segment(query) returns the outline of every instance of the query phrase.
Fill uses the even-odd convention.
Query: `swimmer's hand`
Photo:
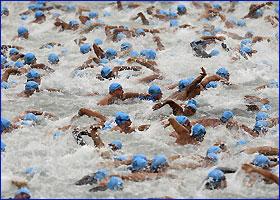
[[[154,111],[159,109],[164,105],[162,103],[158,103],[156,104],[151,108],[154,110]]]
[[[250,164],[243,164],[241,168],[247,173],[251,173],[255,171],[254,167]]]
[[[93,192],[104,191],[108,189],[107,186],[97,186],[89,190],[89,192]]]
[[[206,76],[207,75],[206,71],[202,66],[201,71],[203,72],[199,73],[203,76]]]
[[[144,131],[148,129],[149,129],[150,125],[140,125],[138,128],[139,131]]]
[[[95,131],[96,133],[97,130],[102,128],[102,126],[91,125],[90,128],[91,131]]]

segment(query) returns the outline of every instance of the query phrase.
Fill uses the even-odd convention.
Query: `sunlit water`
[[[195,170],[171,170],[167,171],[178,178],[164,178],[142,182],[125,182],[124,191],[114,192],[109,191],[94,193],[87,192],[92,186],[75,186],[74,182],[86,175],[97,170],[97,165],[102,159],[99,152],[93,147],[93,143],[88,139],[89,146],[80,146],[76,144],[69,130],[55,140],[52,135],[59,127],[69,124],[71,117],[75,115],[82,106],[99,111],[112,120],[116,112],[121,111],[128,112],[135,126],[147,123],[153,124],[148,131],[142,132],[135,132],[129,135],[108,131],[102,131],[101,136],[106,144],[117,138],[123,142],[123,149],[116,154],[131,155],[135,153],[144,153],[151,159],[155,154],[162,153],[168,155],[181,154],[188,157],[176,162],[192,162],[191,155],[204,155],[208,147],[219,140],[225,141],[229,148],[231,154],[221,154],[217,166],[240,167],[242,163],[250,162],[256,155],[239,154],[233,155],[245,147],[266,145],[273,146],[278,146],[278,126],[270,129],[267,135],[260,138],[252,138],[241,131],[229,130],[224,127],[208,128],[204,141],[198,146],[189,145],[179,146],[174,143],[175,139],[169,136],[172,128],[163,129],[159,115],[168,117],[171,113],[171,109],[165,107],[157,111],[152,111],[153,102],[135,100],[102,107],[95,104],[108,93],[108,86],[112,81],[100,81],[95,78],[96,74],[100,73],[100,68],[83,70],[81,77],[72,77],[73,70],[80,65],[88,58],[89,54],[83,55],[79,52],[79,48],[73,41],[80,36],[78,31],[70,31],[58,32],[54,27],[53,9],[47,16],[47,21],[42,24],[28,24],[34,19],[32,14],[27,20],[21,20],[18,14],[26,10],[28,2],[20,3],[4,2],[10,11],[10,15],[2,18],[2,44],[11,44],[25,47],[24,52],[34,52],[39,63],[47,63],[47,56],[51,51],[60,54],[60,61],[58,65],[52,66],[56,71],[50,74],[40,71],[44,75],[40,88],[61,88],[66,94],[45,92],[37,93],[29,98],[19,98],[15,95],[24,89],[25,76],[11,76],[8,81],[13,82],[13,87],[7,90],[2,90],[2,116],[11,119],[30,107],[54,113],[60,118],[56,121],[40,118],[40,122],[34,127],[26,126],[11,133],[2,135],[2,140],[7,144],[6,152],[1,154],[2,167],[1,169],[2,197],[12,197],[17,189],[11,185],[11,180],[27,180],[32,194],[33,198],[97,198],[160,197],[167,196],[178,198],[230,198],[261,197],[265,198],[278,196],[278,188],[276,184],[267,185],[261,181],[249,188],[244,186],[243,182],[245,175],[241,172],[231,175],[227,175],[228,185],[227,189],[216,191],[203,191],[202,183],[210,168],[199,168]],[[255,113],[246,111],[245,103],[243,99],[244,95],[255,95],[269,98],[272,106],[271,116],[278,116],[278,89],[268,88],[261,91],[254,91],[253,89],[273,79],[278,80],[278,28],[272,28],[271,24],[262,19],[246,19],[247,26],[229,30],[243,36],[250,29],[257,35],[271,37],[271,42],[262,42],[252,45],[258,52],[248,60],[242,59],[234,63],[230,63],[230,53],[223,51],[219,45],[215,46],[220,50],[220,56],[206,59],[195,57],[189,43],[200,37],[195,31],[201,31],[203,23],[197,19],[202,10],[198,10],[188,2],[183,2],[186,6],[189,14],[179,19],[180,24],[189,23],[197,27],[193,29],[181,29],[177,31],[169,28],[159,35],[167,50],[158,52],[156,61],[165,79],[154,81],[163,88],[164,98],[168,97],[173,91],[164,89],[167,84],[175,83],[184,78],[198,75],[201,67],[205,68],[208,74],[213,74],[221,66],[225,66],[229,69],[231,82],[238,86],[219,86],[215,89],[209,89],[196,98],[200,104],[197,114],[190,119],[196,119],[204,116],[211,117],[218,117],[226,109],[232,109],[235,114],[235,119],[251,127],[255,124]],[[129,19],[152,4],[142,2],[140,8],[117,11],[116,6],[103,3],[71,3],[77,5],[85,5],[101,15],[105,10],[111,12],[112,17],[102,17],[105,23],[113,25],[126,25],[130,27],[144,27],[139,20],[133,21]],[[120,50],[120,45],[124,40],[132,43],[134,49],[139,51],[145,48],[156,48],[151,36],[125,39],[120,42],[114,43],[107,41],[103,29],[101,28],[84,35],[91,44],[95,38],[100,38],[105,41],[101,48],[113,47]],[[147,92],[149,85],[137,83],[133,76],[128,80],[127,75],[139,75],[138,78],[150,75],[151,71],[145,69],[140,72],[121,72],[121,76],[117,81],[122,84],[125,91]],[[10,41],[17,33],[18,25],[27,25],[30,33],[30,39]],[[241,18],[249,11],[250,2],[238,4],[235,12],[226,15]],[[180,2],[166,3],[155,2],[155,7],[164,9],[175,8]],[[39,49],[39,47],[49,42],[59,42],[64,46],[51,49]],[[65,13],[61,11],[56,11],[62,14],[61,18],[66,21],[73,19],[78,19],[75,13]],[[83,117],[74,123],[84,126],[95,123],[92,119]],[[169,27],[169,22],[152,21],[150,28]],[[226,43],[232,48],[238,47],[240,41],[227,38]],[[38,170],[32,178],[23,173],[30,167],[34,167]],[[126,173],[126,167],[110,168],[110,173]],[[249,143],[241,147],[235,145],[239,139],[247,139]],[[99,92],[100,96],[88,97],[81,96],[90,92]],[[264,9],[264,16],[275,13],[274,9]],[[219,19],[215,19],[211,24],[224,28]],[[229,3],[223,3],[222,7],[229,7]],[[273,171],[278,175],[278,167]],[[64,48],[68,49],[66,53],[62,53]],[[109,66],[116,66],[112,61]]]

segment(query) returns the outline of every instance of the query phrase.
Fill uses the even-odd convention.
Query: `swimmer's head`
[[[170,27],[175,27],[179,26],[179,23],[177,19],[171,19],[170,22]]]
[[[218,84],[216,81],[213,81],[209,82],[206,86],[206,88],[215,88],[219,85]]]
[[[9,89],[10,88],[10,84],[5,81],[2,81],[1,84],[1,88],[5,89]]]
[[[115,140],[113,141],[108,145],[111,146],[112,150],[117,151],[115,150],[120,150],[122,147],[122,142],[119,140]]]
[[[167,159],[165,155],[157,155],[153,158],[151,166],[151,171],[153,172],[157,172],[164,167],[168,165]]]
[[[218,3],[213,3],[212,7],[213,5],[213,9],[214,8],[219,10],[222,9],[221,5]]]
[[[205,156],[212,161],[217,162],[218,160],[218,155],[215,153],[209,153]]]
[[[4,142],[3,143],[1,139],[1,152],[5,151],[6,144]]]
[[[94,173],[94,177],[97,181],[101,181],[108,176],[108,171],[105,169],[99,169]]]
[[[145,35],[145,33],[144,29],[140,28],[139,28],[135,30],[136,36]]]
[[[243,45],[242,47],[241,45],[240,52],[242,55],[253,53],[252,52],[252,47],[251,46]]]
[[[19,54],[19,51],[15,48],[11,48],[9,52],[9,54],[10,56]]]
[[[5,118],[1,117],[1,133],[6,129],[10,128],[12,124],[11,125],[11,121]]]
[[[91,52],[91,48],[90,44],[86,43],[87,44],[82,44],[80,47],[80,52],[83,54],[85,54],[89,52],[90,50]]]
[[[219,153],[223,150],[218,146],[212,146],[209,148],[208,149],[206,154],[214,153],[217,154],[215,153]]]
[[[101,39],[97,38],[94,40],[94,44],[98,45],[102,45],[103,43],[103,41]]]
[[[153,85],[149,87],[148,92],[153,98],[154,100],[158,100],[161,99],[162,95],[162,92],[159,86],[154,84]]]
[[[34,54],[32,53],[26,53],[24,56],[25,65],[26,64],[31,64],[35,63],[37,59],[36,58]]]
[[[152,49],[145,49],[141,51],[140,54],[140,55],[145,57],[146,59],[153,60],[156,58],[156,51]]]
[[[109,89],[109,93],[112,94],[116,92],[118,90],[120,90],[121,94],[123,94],[123,89],[121,85],[122,84],[116,83],[112,83],[111,85],[110,83]]]
[[[255,11],[255,15],[258,17],[261,17],[263,14],[263,10],[262,9],[258,9]]]
[[[34,81],[38,83],[38,81],[37,81],[41,76],[39,72],[33,69],[32,69],[26,74],[27,80],[28,81]]]
[[[258,122],[257,120],[254,126],[253,130],[257,132],[267,132],[268,130],[268,122],[263,120],[259,120]]]
[[[70,27],[74,27],[79,25],[79,22],[76,20],[70,20],[69,23]]]
[[[183,79],[179,81],[178,85],[179,91],[181,91],[186,87],[192,83],[193,79],[194,78],[189,78],[187,79]]]
[[[110,67],[106,66],[105,66],[101,69],[101,76],[104,78],[109,78],[111,73],[112,73],[112,69]]]
[[[126,122],[130,122],[131,125],[131,121],[130,118],[128,114],[123,112],[117,112],[116,114],[115,121],[118,126],[125,124]]]
[[[114,157],[114,160],[123,161],[128,159],[126,155],[121,155]]]
[[[35,17],[36,19],[41,17],[45,15],[44,14],[41,10],[39,10],[35,12]]]
[[[206,133],[205,127],[202,125],[197,123],[197,125],[196,123],[193,127],[192,125],[192,131],[191,136],[198,140],[198,141],[202,141],[203,138]]]
[[[240,44],[241,46],[246,45],[251,45],[252,44],[252,40],[248,38],[241,40]]]
[[[177,6],[177,13],[180,15],[186,14],[186,9],[185,5],[180,4],[180,5]]]
[[[135,50],[132,50],[130,53],[130,57],[135,58],[135,57],[139,57],[139,53]]]
[[[18,196],[16,195],[21,195],[25,194],[29,196],[30,198],[31,194],[31,193],[29,189],[25,187],[24,187],[20,188],[20,189],[16,191],[15,195]]]
[[[186,101],[186,106],[184,112],[187,116],[190,116],[195,114],[197,109],[197,108],[196,104],[192,103],[188,101],[187,103]]]
[[[132,48],[132,47],[131,43],[127,42],[125,42],[121,44],[121,51],[127,50]]]
[[[220,52],[219,51],[218,49],[213,49],[210,53],[211,56],[218,56]]]
[[[176,121],[182,125],[188,125],[190,123],[189,119],[185,116],[176,116]]]
[[[3,55],[1,55],[1,65],[5,64],[6,62],[7,64],[7,58]]]
[[[146,160],[147,162],[147,158],[144,154],[138,153],[140,154],[134,154],[132,158],[132,160],[136,159],[138,157]]]
[[[146,168],[148,163],[146,159],[139,157],[135,157],[132,161],[132,166],[128,169],[131,169],[132,172],[134,172],[142,170]]]
[[[247,26],[246,25],[246,23],[244,19],[240,19],[237,21],[237,25],[241,27]]]
[[[220,120],[224,123],[228,122],[234,115],[232,111],[224,111],[221,117],[220,116]]]
[[[91,13],[90,11],[88,15],[90,19],[97,18],[98,17],[98,13],[93,11],[91,11]]]
[[[73,10],[73,13],[76,9],[76,6],[74,5],[67,5],[66,8],[68,12],[72,12]]]
[[[26,28],[22,26],[20,26],[17,31],[18,33],[18,37],[21,37],[28,38],[29,33],[27,28]]]
[[[50,53],[48,57],[48,60],[50,64],[57,64],[59,62],[59,58],[57,54],[54,53]]]
[[[105,53],[105,57],[109,60],[110,60],[114,59],[117,55],[117,51],[116,50],[112,48],[108,48]]]
[[[221,170],[217,169],[215,169],[211,170],[208,174],[207,178],[208,178],[206,185],[205,185],[207,189],[214,190],[212,189],[217,189],[226,187],[226,179],[224,174]]]
[[[100,59],[100,64],[105,64],[109,63],[109,60],[105,58],[101,58],[103,59]]]
[[[193,105],[198,106],[197,100],[193,99],[191,99],[187,101],[186,104],[195,104]]]
[[[124,33],[120,32],[121,33],[118,33],[116,37],[117,41],[121,41],[122,39],[126,38],[126,35]]]
[[[1,16],[4,15],[9,15],[9,11],[7,7],[5,6],[1,6]]]
[[[216,74],[228,80],[229,80],[229,77],[230,75],[228,71],[225,67],[223,67],[219,68],[216,72]]]
[[[25,87],[25,91],[29,92],[33,92],[38,89],[39,89],[39,87],[38,83],[37,83],[33,81],[28,81],[27,83],[26,81]]]
[[[121,190],[123,189],[123,182],[121,178],[114,176],[112,176],[107,184],[107,188],[114,191]]]
[[[271,88],[278,88],[279,86],[278,81],[274,80],[272,80],[268,82],[268,87]]]
[[[28,113],[24,115],[23,120],[31,121],[36,122],[38,121],[38,117],[32,113]]]
[[[261,155],[257,155],[252,162],[253,165],[263,168],[268,168],[270,163],[270,161],[268,157],[264,155],[260,154]]]
[[[256,121],[265,120],[268,118],[269,118],[269,114],[265,112],[258,112],[256,116]]]

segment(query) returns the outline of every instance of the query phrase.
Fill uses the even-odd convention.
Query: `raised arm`
[[[107,119],[105,116],[100,113],[96,111],[85,108],[81,108],[78,113],[79,116],[81,116],[85,115],[89,117],[95,117],[100,119],[101,121],[101,123],[105,123],[105,122]]]
[[[8,82],[9,77],[12,73],[13,75],[17,74],[21,74],[21,73],[18,69],[14,68],[7,68],[9,69],[5,69],[7,70],[3,73],[1,81],[4,82],[2,81]]]
[[[189,130],[187,129],[179,123],[177,122],[175,118],[169,118],[168,120],[176,132],[179,136],[187,136],[191,137],[190,134]]]
[[[221,77],[218,75],[213,75],[206,77],[201,83],[201,85],[205,88],[208,83],[212,81],[221,81],[225,83],[228,83],[228,81],[222,77]]]
[[[175,115],[182,115],[184,114],[183,109],[181,106],[172,100],[166,100],[162,103],[155,104],[153,107],[153,110],[156,110],[166,105],[168,105],[172,108],[174,116]]]
[[[92,139],[94,143],[95,147],[100,148],[104,147],[105,146],[97,131],[100,127],[96,127],[92,126],[90,127],[91,129],[90,136]]]

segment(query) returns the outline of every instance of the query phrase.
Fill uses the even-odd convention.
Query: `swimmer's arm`
[[[166,87],[168,90],[171,90],[177,87],[178,85],[178,83],[173,84],[169,85]]]
[[[52,88],[48,88],[44,89],[47,90],[49,92],[59,92],[63,93],[64,92],[60,89]]]
[[[272,127],[277,125],[278,123],[279,125],[279,118],[277,117],[273,118],[269,118],[268,120],[270,123],[269,127],[271,128]]]
[[[190,137],[190,134],[188,130],[183,126],[177,122],[175,118],[169,118],[168,120],[178,135],[183,136],[181,135],[186,136]]]
[[[278,185],[279,185],[279,180],[278,176],[275,175],[267,170],[261,169],[263,168],[254,167],[253,165],[249,164],[244,164],[243,163],[242,168],[246,173],[253,173],[251,172],[257,173],[263,176],[263,177],[272,181]]]
[[[198,84],[201,83],[201,82],[206,75],[207,75],[205,69],[202,67],[201,69],[202,71],[198,77],[194,80],[192,82],[189,86],[188,85],[184,91],[184,96],[186,99],[189,93],[190,92],[195,89]]]
[[[6,81],[4,82],[8,82],[9,77],[12,73],[13,75],[17,74],[21,74],[21,73],[18,69],[14,68],[10,68],[6,69],[7,70],[3,73],[2,77],[1,82]]]
[[[213,75],[206,77],[201,83],[201,85],[205,88],[208,83],[212,81],[221,81],[225,83],[229,83],[228,82],[227,80],[223,78],[218,75]]]
[[[139,66],[117,66],[115,67],[114,67],[112,71],[115,72],[127,70],[140,71],[141,69],[141,67]]]
[[[144,26],[145,25],[149,25],[149,22],[142,12],[141,12],[136,15],[140,16],[141,20]]]
[[[259,147],[254,147],[248,148],[240,152],[244,152],[248,154],[253,154],[258,152],[258,153],[271,156],[274,155],[278,155],[279,149],[275,147],[266,146],[263,146]]]
[[[110,96],[106,96],[106,97],[100,100],[100,101],[96,104],[102,106],[108,105],[112,103],[112,99],[114,99]]]
[[[119,11],[124,9],[123,8],[121,1],[117,1],[117,8]]]
[[[11,184],[14,185],[18,188],[27,187],[28,185],[27,181],[19,181],[13,180],[12,179]]]
[[[95,44],[93,44],[93,49],[96,55],[100,60],[101,57],[101,59],[105,57],[105,55],[103,49]]]
[[[212,40],[216,39],[221,41],[225,40],[225,37],[221,36],[201,36],[201,39],[206,40]]]
[[[148,124],[143,124],[145,125],[140,125],[138,128],[139,131],[144,131],[148,129],[150,129],[148,128],[152,125]]]
[[[154,81],[156,79],[162,80],[163,77],[161,75],[157,74],[153,74],[139,79],[138,78],[138,82],[143,83],[148,83]]]
[[[178,104],[172,100],[166,100],[162,103],[157,104],[152,108],[155,110],[160,108],[166,105],[168,105],[172,108],[174,116],[175,115],[179,115],[183,113],[183,108]],[[159,106],[156,106],[157,105]]]
[[[259,134],[251,129],[247,126],[243,124],[240,126],[240,128],[249,134],[253,137],[258,137],[259,135]]]
[[[163,45],[159,36],[154,36],[153,39],[155,43],[156,41],[157,46],[157,50],[159,50],[160,51],[165,49],[164,45]]]
[[[34,64],[30,66],[31,68],[42,69],[47,71],[54,72],[55,70],[49,67],[44,64]]]
[[[87,16],[79,16],[79,19],[82,24],[84,24],[89,20],[91,19]]]
[[[131,98],[136,98],[141,96],[145,96],[148,94],[136,93],[132,92],[128,92],[123,94],[123,98],[121,99],[125,100]]]
[[[235,173],[237,170],[238,169],[226,167],[218,167],[216,168],[224,172],[225,173]]]
[[[100,113],[96,111],[85,108],[81,108],[78,113],[79,116],[81,116],[85,115],[89,117],[95,117],[100,119],[102,123],[106,123],[105,122],[107,119],[105,116]]]
[[[95,127],[91,126],[91,129],[90,136],[94,142],[95,147],[100,148],[104,147],[105,146],[102,140],[97,132],[97,130],[101,127]]]

